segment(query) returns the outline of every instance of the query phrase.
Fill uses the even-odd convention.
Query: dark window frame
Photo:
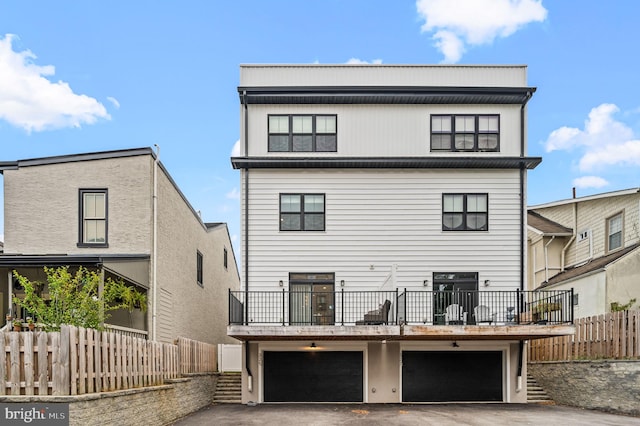
[[[203,258],[203,254],[198,250],[197,249],[196,262],[196,278],[197,284],[201,287],[203,287],[203,264],[204,266]]]
[[[268,152],[337,152],[337,146],[338,142],[337,138],[338,128],[338,121],[337,114],[268,114],[267,119],[267,138]],[[312,117],[312,131],[310,134],[306,133],[293,133],[293,117]],[[271,133],[269,127],[269,122],[271,117],[288,117],[288,133]],[[335,133],[323,133],[317,132],[316,122],[318,117],[335,117]],[[294,150],[294,136],[310,135],[312,140],[311,150]],[[335,137],[335,148],[331,150],[318,150],[317,145],[318,136],[331,136]],[[287,150],[276,150],[272,149],[271,136],[287,137],[288,141]]]
[[[228,269],[228,251],[225,246],[225,248],[223,248],[223,265],[225,269]]]
[[[624,231],[625,227],[624,218],[624,212],[620,211],[606,218],[606,224],[605,222],[606,230],[606,251],[609,252],[616,251],[624,247]],[[618,218],[619,216],[621,224],[620,227],[622,228],[617,232],[615,234],[611,234],[611,220]],[[612,236],[620,232],[620,241],[619,245],[613,248],[611,246],[611,242]]]
[[[79,196],[78,203],[78,240],[77,247],[92,248],[109,248],[108,239],[108,225],[109,221],[108,196],[108,188],[80,188],[78,191]],[[104,219],[85,219],[84,210],[84,200],[86,194],[104,194],[105,199],[104,212]],[[85,220],[104,220],[105,228],[105,242],[89,242],[85,241],[85,232],[84,230]]]
[[[467,231],[474,232],[485,232],[489,231],[489,193],[443,193],[442,196],[441,204],[442,231],[451,232],[463,232]],[[486,204],[486,211],[482,212],[469,212],[467,202],[469,196],[484,196]],[[445,196],[463,196],[463,201],[462,212],[450,211],[445,211]],[[458,214],[462,214],[462,223],[461,228],[454,229],[450,228],[445,225],[445,215],[449,215]],[[473,228],[468,226],[468,215],[485,215],[485,225],[478,229]]]
[[[430,117],[430,130],[431,134],[430,143],[430,150],[437,152],[500,152],[500,129],[501,127],[500,114],[432,114]],[[474,117],[474,128],[473,132],[461,131],[457,132],[455,125],[457,117]],[[488,117],[497,118],[498,122],[498,126],[497,131],[479,131],[479,122],[481,117]],[[451,121],[451,130],[447,132],[433,130],[433,119],[439,117],[448,117]],[[457,149],[455,141],[456,135],[469,135],[473,136],[473,148],[469,149]],[[484,135],[496,135],[496,149],[479,148],[479,136]],[[434,148],[434,135],[450,135],[450,148],[445,149],[441,148]]]
[[[326,194],[322,193],[280,193],[278,198],[279,212],[279,230],[283,232],[322,232],[326,230]],[[322,212],[305,212],[304,207],[304,200],[306,196],[322,196],[323,202],[323,208]],[[300,210],[297,212],[282,212],[282,196],[300,196]],[[305,224],[305,214],[322,215],[322,229],[306,229]],[[300,216],[300,229],[283,229],[283,216]]]

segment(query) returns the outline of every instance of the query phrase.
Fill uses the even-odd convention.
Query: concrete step
[[[527,378],[527,402],[531,403],[544,404],[555,404],[551,398],[541,386],[537,382],[530,374]]]
[[[215,393],[213,400],[214,403],[227,404],[241,404],[241,373],[222,373],[218,378]]]

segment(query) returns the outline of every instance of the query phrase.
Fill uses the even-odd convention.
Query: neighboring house
[[[0,257],[0,313],[23,316],[12,302],[10,294],[22,294],[11,271],[15,270],[33,280],[44,280],[43,266],[85,267],[102,272],[104,278],[120,279],[146,293],[149,304],[146,316],[139,312],[117,312],[106,322],[158,341],[173,342],[179,335],[210,343],[230,343],[235,341],[226,336],[227,306],[227,292],[239,288],[239,276],[227,227],[224,223],[203,223],[151,148],[136,149],[68,155],[6,162],[0,162],[0,172],[4,174],[5,224],[5,251]]]
[[[626,304],[632,299],[636,299],[635,307],[640,306],[640,187],[623,190],[557,201],[529,207],[528,216],[529,263],[529,281],[531,289],[559,290],[574,289],[575,318],[604,314],[611,311],[611,303]]]
[[[448,401],[526,402],[524,340],[574,333],[569,292],[525,292],[526,171],[537,166],[542,159],[526,156],[526,104],[536,89],[527,86],[525,66],[243,65],[240,70],[241,154],[231,159],[234,168],[241,170],[242,246],[242,291],[231,293],[228,334],[244,342],[242,402],[350,402],[383,403]],[[560,309],[551,313],[538,311],[550,297]]]

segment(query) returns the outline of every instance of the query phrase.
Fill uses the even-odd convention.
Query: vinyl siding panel
[[[347,282],[347,289],[376,289],[382,284],[394,264],[398,265],[397,287],[422,287],[423,279],[432,278],[432,272],[479,272],[479,280],[491,279],[493,288],[513,289],[519,287],[520,272],[519,184],[517,171],[457,171],[391,170],[362,171],[350,170],[251,170],[249,190],[249,276],[250,288],[276,288],[279,280],[287,281],[289,272],[336,272],[336,283],[343,279]],[[489,232],[442,232],[441,227],[441,202],[443,193],[489,193]],[[326,217],[325,232],[279,232],[279,193],[326,193]]]
[[[525,87],[527,66],[521,65],[450,66],[446,65],[320,65],[273,65],[248,64],[240,66],[240,86],[266,86],[418,86],[473,87]]]
[[[448,156],[464,156],[470,153],[430,152],[430,116],[434,114],[500,114],[500,152],[471,153],[476,156],[518,156],[520,152],[520,107],[511,105],[317,105],[251,105],[249,109],[249,156],[303,157],[310,156],[310,152],[268,152],[268,114],[337,114],[337,152],[325,153],[312,153],[314,157],[326,157],[345,156],[361,157]]]
[[[574,240],[567,251],[565,259],[566,266],[574,265],[607,254],[607,219],[619,213],[623,213],[623,246],[628,246],[640,242],[640,218],[639,213],[640,195],[632,194],[579,202],[577,208],[577,226],[576,232],[581,232],[585,230],[590,230],[591,240],[587,239],[580,241]],[[573,204],[565,204],[536,210],[535,211],[550,219],[570,228],[574,228],[573,209]],[[590,248],[590,242],[592,246],[592,252]]]

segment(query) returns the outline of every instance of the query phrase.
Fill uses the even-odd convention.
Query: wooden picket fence
[[[187,361],[188,368],[200,372],[216,371],[216,363],[211,364],[211,355],[206,359],[201,358],[198,342],[180,338],[179,344],[167,344],[111,332],[62,325],[60,332],[0,332],[0,340],[3,350],[0,359],[0,395],[79,395],[91,393],[129,389],[163,384],[165,380],[179,377],[184,369],[181,365],[181,356]],[[202,360],[202,365],[192,365]]]
[[[203,373],[217,371],[217,346],[202,342],[179,337],[177,341],[179,349],[180,363],[180,374]]]
[[[582,318],[575,320],[576,331],[574,335],[534,340],[529,342],[529,361],[554,361],[584,359],[619,359],[640,358],[640,310],[607,313],[603,315]]]

